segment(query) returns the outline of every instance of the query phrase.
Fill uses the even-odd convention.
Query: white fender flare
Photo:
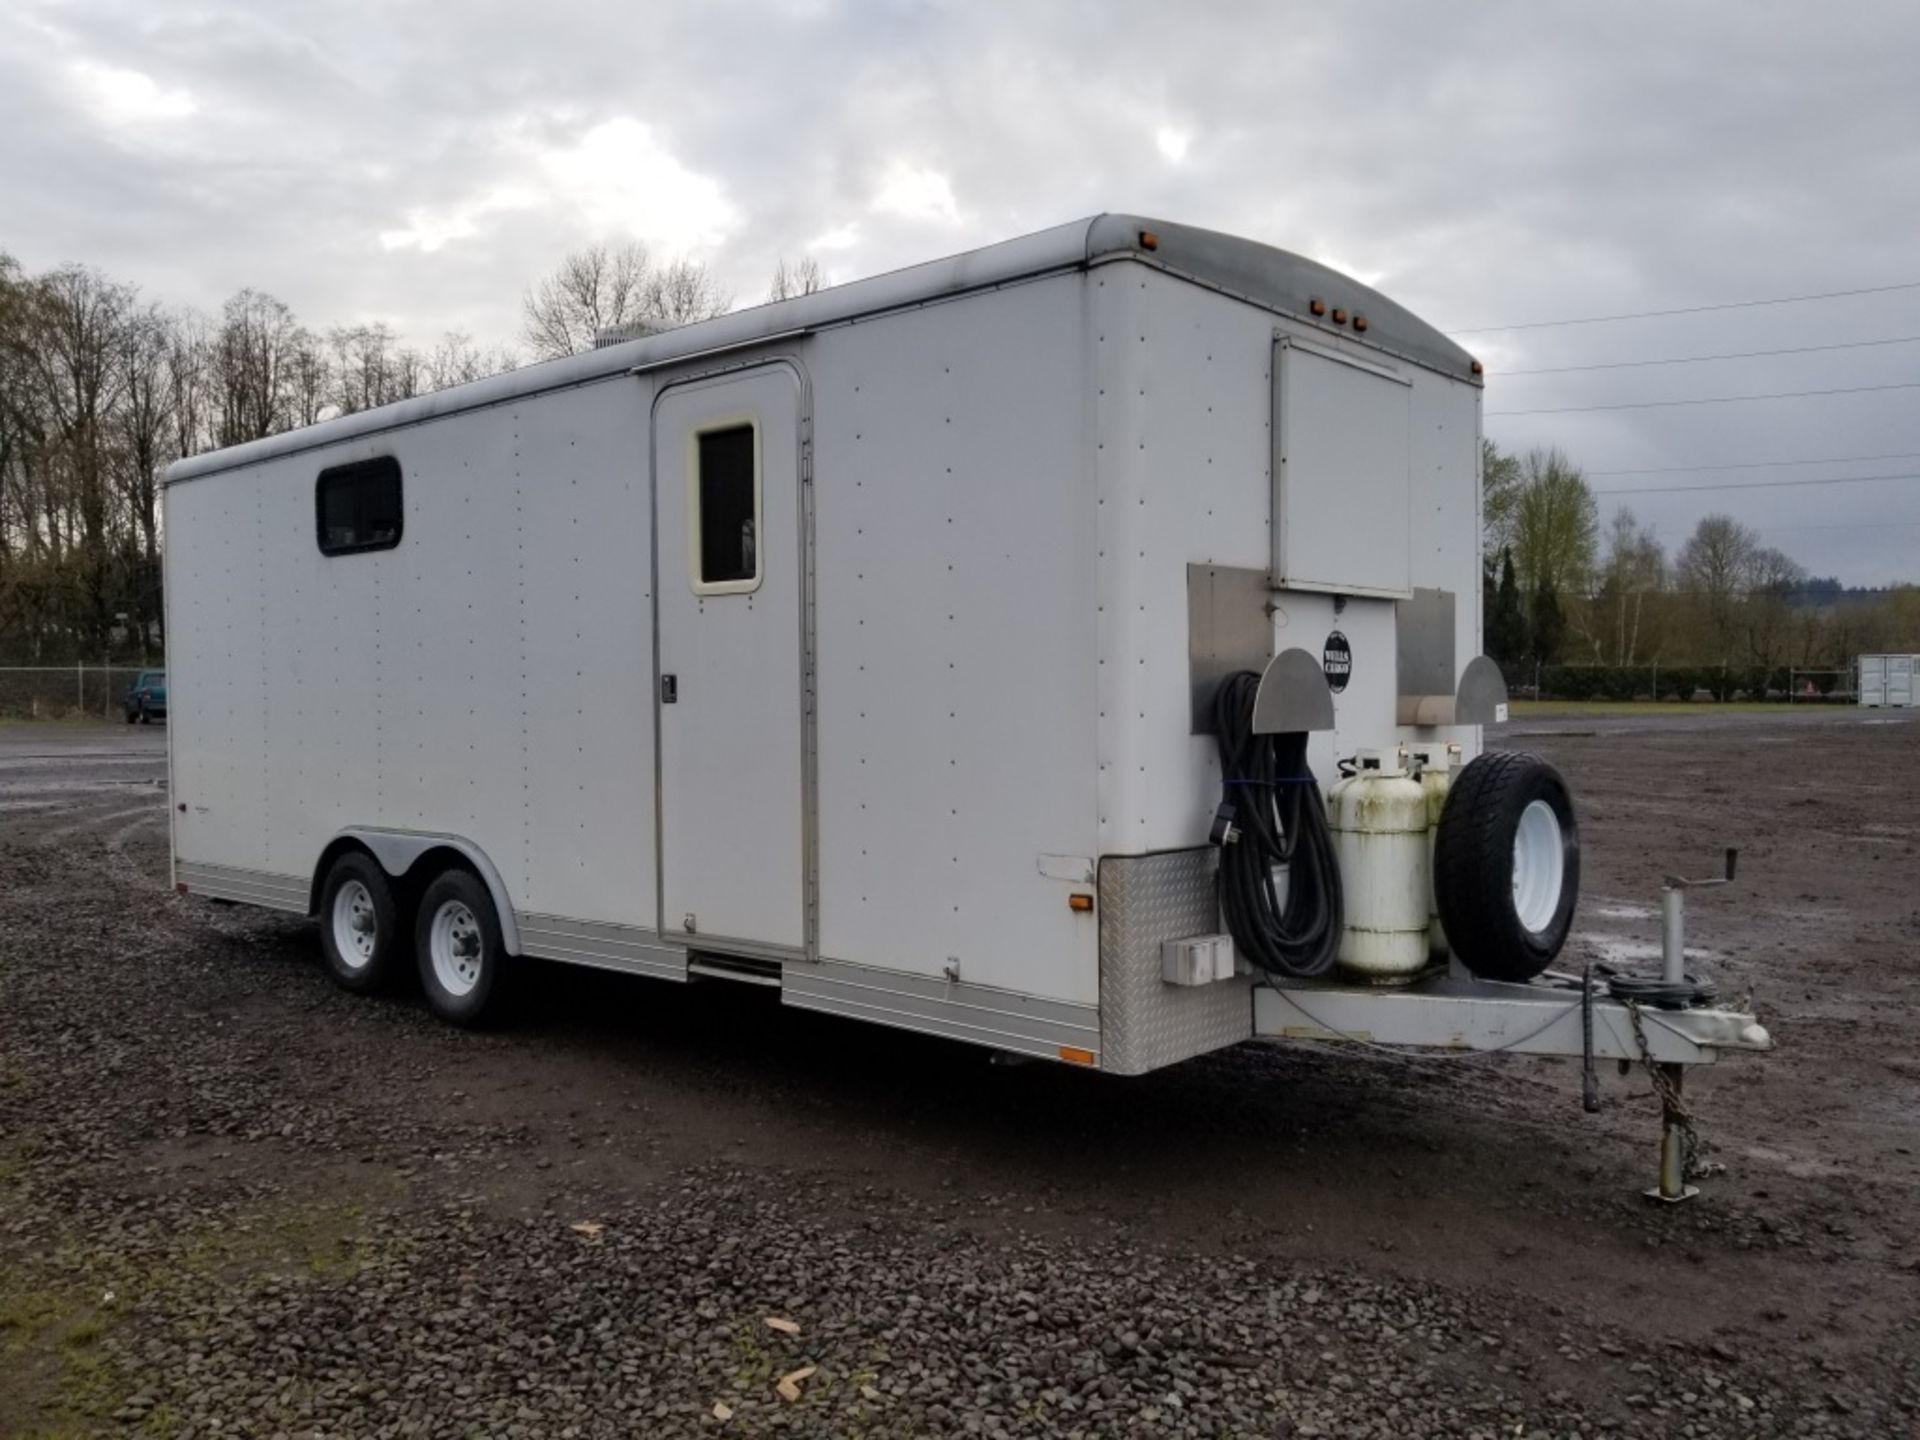
[[[434,849],[452,849],[468,860],[488,888],[496,910],[504,946],[509,954],[520,954],[520,943],[515,914],[507,890],[496,868],[479,846],[458,835],[403,831],[366,827],[342,829],[329,843],[328,848],[342,839],[355,841],[371,853],[388,875],[396,879],[403,877],[423,854]]]

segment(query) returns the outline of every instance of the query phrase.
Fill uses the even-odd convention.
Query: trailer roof
[[[166,471],[166,485],[451,415],[721,351],[743,348],[1035,277],[1118,260],[1135,260],[1473,385],[1481,384],[1469,353],[1392,300],[1329,267],[1274,247],[1222,233],[1134,215],[1103,214],[946,258],[546,362],[177,462]],[[1368,320],[1364,336],[1311,312],[1314,300]]]

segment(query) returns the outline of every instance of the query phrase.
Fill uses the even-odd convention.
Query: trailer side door
[[[656,593],[661,925],[664,932],[719,951],[804,953],[807,937],[805,897],[803,663],[802,383],[791,364],[775,364],[663,389],[654,406],[653,433],[657,552]]]

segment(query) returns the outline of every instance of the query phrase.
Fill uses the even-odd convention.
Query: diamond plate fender
[[[1116,1074],[1139,1074],[1249,1039],[1253,1035],[1252,978],[1243,976],[1196,988],[1169,984],[1162,977],[1160,948],[1163,941],[1221,931],[1216,882],[1217,854],[1211,847],[1136,856],[1105,857],[1099,863],[1101,1068]]]

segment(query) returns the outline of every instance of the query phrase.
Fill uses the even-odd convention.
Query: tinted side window
[[[694,578],[696,588],[724,587],[749,590],[759,578],[758,545],[756,427],[748,423],[700,432],[697,438],[697,569]]]
[[[399,544],[403,528],[401,471],[397,459],[387,456],[322,470],[317,482],[316,505],[319,548],[325,556],[391,548]]]

